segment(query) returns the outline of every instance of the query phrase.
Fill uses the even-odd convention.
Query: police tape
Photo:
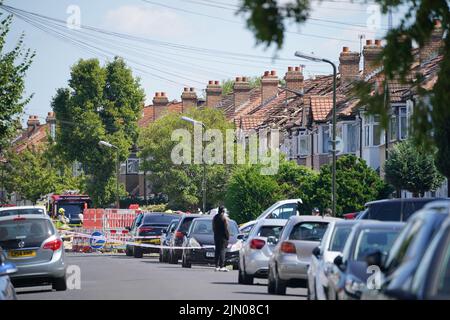
[[[147,248],[169,249],[176,250],[182,250],[187,249],[191,250],[198,249],[204,249],[215,248],[215,245],[199,246],[191,247],[175,246],[171,246],[150,244],[137,242],[125,241],[117,239],[109,239],[104,236],[94,236],[87,234],[81,233],[65,230],[60,230],[61,237],[63,237],[67,234],[89,239],[93,239],[99,241],[105,241],[105,243],[120,243],[125,245],[136,246]],[[159,239],[159,236],[149,236],[145,238]]]

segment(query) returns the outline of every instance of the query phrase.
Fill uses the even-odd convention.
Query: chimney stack
[[[273,71],[265,71],[264,75],[261,80],[261,92],[262,102],[263,102],[275,96],[278,92],[278,78],[276,74],[276,71],[272,70]]]
[[[46,119],[46,123],[52,123],[56,121],[55,113],[53,112],[48,112]]]
[[[434,20],[434,28],[427,42],[420,48],[419,55],[420,62],[422,63],[436,56],[443,47],[443,30],[442,25],[440,20]]]
[[[219,81],[214,81],[210,80],[206,88],[206,106],[209,107],[213,107],[217,106],[221,99],[222,92],[222,88],[219,83]]]
[[[39,122],[38,116],[34,115],[30,115],[27,121],[27,131],[29,134],[36,130],[39,126],[40,124],[40,120]]]
[[[374,43],[372,43],[372,40],[366,40],[366,44],[363,49],[364,62],[364,66],[363,75],[365,77],[370,74],[379,67],[379,63],[376,62],[379,57],[380,57],[382,50],[381,41],[376,39]]]
[[[358,79],[359,79],[359,69],[360,55],[358,52],[354,52],[350,51],[348,47],[344,47],[340,55],[339,60],[340,64],[339,65],[339,70],[341,81],[341,83],[346,84],[350,83]]]
[[[251,91],[250,85],[247,78],[245,77],[236,77],[235,82],[233,87],[234,105],[236,107],[237,107],[248,101],[250,98],[250,89]]]
[[[304,88],[304,84],[303,82],[304,78],[303,76],[301,67],[297,66],[295,68],[293,67],[288,67],[288,71],[286,73],[284,78],[286,83],[286,87],[289,89],[294,90],[298,92],[302,92]],[[288,91],[286,92],[287,98],[297,96],[293,93]]]
[[[166,109],[167,106],[169,102],[165,92],[156,92],[154,98],[153,97],[154,116],[154,120],[160,118]]]
[[[183,112],[188,109],[197,106],[197,96],[194,90],[194,88],[190,87],[192,88],[185,87],[183,92],[181,96],[182,102],[182,110]]]

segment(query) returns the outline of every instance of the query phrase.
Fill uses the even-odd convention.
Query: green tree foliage
[[[450,78],[450,6],[449,1],[439,0],[432,1],[428,0],[417,1],[407,0],[374,0],[381,5],[382,13],[386,14],[390,10],[395,11],[401,7],[406,13],[397,26],[391,29],[385,37],[386,44],[379,59],[384,71],[385,77],[380,87],[384,87],[386,80],[396,79],[406,83],[410,83],[416,90],[420,98],[414,109],[412,120],[412,136],[417,143],[430,150],[433,146],[437,146],[436,159],[437,167],[441,173],[450,179],[450,92],[449,88]],[[311,8],[312,0],[297,0],[287,3],[274,0],[242,0],[240,11],[246,16],[248,28],[254,33],[257,43],[262,43],[269,47],[273,43],[280,49],[284,43],[285,25],[289,22],[303,23],[307,21]],[[433,30],[435,18],[441,21],[444,38],[441,52],[443,56],[438,74],[438,79],[432,90],[427,91],[419,87],[423,75],[410,73],[411,67],[415,60],[413,49],[413,43],[417,43],[420,49],[425,47]],[[382,123],[387,128],[388,111],[384,102],[388,96],[381,92],[376,93],[372,96],[368,94],[372,89],[371,85],[364,83],[359,83],[356,89],[356,93],[361,100],[361,105],[365,106],[369,112],[381,115]]]
[[[144,129],[139,139],[139,145],[141,149],[140,156],[143,161],[142,169],[149,173],[148,178],[151,182],[153,191],[163,193],[168,196],[170,208],[176,210],[184,210],[197,211],[198,208],[202,208],[202,191],[201,187],[203,176],[203,166],[200,158],[200,164],[194,164],[194,143],[191,143],[191,164],[174,164],[171,157],[172,151],[179,141],[171,141],[172,133],[178,129],[185,129],[190,132],[192,141],[193,137],[194,126],[190,123],[182,120],[180,114],[169,113],[152,123]],[[208,164],[206,177],[207,197],[207,209],[220,204],[223,200],[225,186],[231,170],[232,165],[220,164]],[[221,111],[211,108],[197,109],[193,108],[186,111],[184,115],[202,122],[206,125],[207,129],[215,129],[221,131],[225,144],[225,129],[233,129],[233,124],[227,121]],[[206,147],[210,143],[206,142]],[[226,153],[223,151],[224,158]]]
[[[238,166],[233,173],[228,183],[225,199],[225,204],[227,208],[231,213],[231,217],[240,223],[255,219],[266,209],[278,200],[301,198],[303,202],[303,206],[300,210],[302,214],[310,214],[311,210],[311,200],[314,193],[314,188],[317,177],[317,173],[306,167],[297,165],[294,161],[288,161],[283,158],[280,161],[279,169],[276,175],[260,175],[261,166],[257,165],[246,165]]]
[[[243,223],[254,219],[259,216],[262,212],[274,203],[283,198],[280,188],[273,176],[260,174],[260,166],[256,165],[238,166],[229,180],[225,197],[225,206],[230,212],[230,216],[239,223]]]
[[[415,146],[412,141],[405,141],[395,145],[393,149],[389,153],[389,157],[385,164],[385,172],[386,180],[398,190],[404,189],[411,192],[416,196],[423,196],[425,192],[435,190],[443,183],[443,178],[436,168],[433,154],[423,150],[419,147]]]
[[[57,143],[66,160],[71,163],[76,160],[80,162],[87,171],[89,178],[87,182],[87,191],[97,206],[104,206],[114,202],[116,191],[116,149],[106,148],[98,146],[100,140],[108,141],[119,148],[119,160],[123,161],[129,156],[129,151],[138,135],[137,122],[141,115],[145,96],[138,79],[134,78],[130,69],[121,58],[116,58],[102,67],[97,59],[81,60],[72,67],[68,88],[58,89],[51,106],[55,112],[58,126],[57,131]],[[125,193],[122,185],[120,194]]]
[[[337,202],[336,211],[336,215],[341,216],[342,214],[354,212],[362,210],[366,202],[387,197],[391,191],[389,187],[379,176],[376,172],[365,163],[365,161],[352,155],[348,155],[338,158],[336,165],[337,170],[336,181]],[[322,210],[331,207],[331,199],[330,195],[331,185],[331,164],[322,166],[318,177],[313,188],[314,190],[312,196],[311,203]]]
[[[29,148],[18,154],[11,150],[6,153],[7,163],[3,165],[3,183],[8,193],[15,192],[19,194],[25,199],[32,201],[34,203],[42,196],[49,193],[61,193],[66,190],[79,190],[83,192],[85,188],[84,184],[85,180],[85,176],[73,176],[71,165],[61,158],[55,147],[51,144],[47,144],[45,148],[36,150]]]
[[[23,97],[25,86],[24,80],[27,71],[31,64],[35,54],[29,49],[25,49],[23,43],[24,35],[21,36],[12,51],[5,52],[6,39],[9,32],[12,19],[12,15],[0,21],[0,149],[6,145],[11,137],[17,133],[17,129],[20,128],[20,121],[19,117],[22,112],[24,107],[32,97]]]

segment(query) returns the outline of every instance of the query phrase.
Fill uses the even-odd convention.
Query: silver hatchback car
[[[17,273],[11,275],[11,279],[15,287],[19,287],[39,285],[52,285],[53,289],[60,291],[66,290],[66,271],[65,254],[63,242],[52,222],[50,217],[41,215],[20,215],[14,216],[0,217],[0,245],[6,253],[6,261],[13,263],[18,269]]]
[[[287,219],[260,219],[251,231],[239,252],[239,271],[238,282],[241,284],[253,284],[254,278],[267,278],[268,272],[268,262],[274,248],[283,228],[287,224]]]
[[[319,245],[326,230],[329,222],[341,219],[331,217],[311,216],[293,216],[288,221],[285,227],[269,261],[269,271],[268,292],[272,294],[286,294],[286,287],[307,287],[308,274],[307,273],[310,262],[313,249]]]

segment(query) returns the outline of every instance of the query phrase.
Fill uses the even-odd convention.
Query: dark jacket
[[[226,218],[223,214],[216,214],[213,218],[212,224],[213,228],[214,236],[215,241],[228,241],[229,239],[229,235],[228,224]]]

